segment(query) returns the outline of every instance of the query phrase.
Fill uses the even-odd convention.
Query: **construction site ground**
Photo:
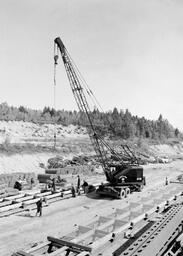
[[[84,226],[96,220],[100,216],[107,216],[112,213],[117,209],[123,208],[127,202],[136,202],[140,196],[145,195],[153,191],[157,191],[164,186],[166,177],[170,180],[174,180],[179,175],[183,173],[183,161],[179,160],[166,164],[153,164],[144,166],[144,174],[146,177],[147,184],[144,188],[142,192],[135,192],[129,195],[129,197],[121,200],[106,198],[95,197],[88,195],[87,196],[83,195],[63,200],[58,201],[43,208],[43,217],[35,217],[35,210],[29,213],[25,212],[19,213],[6,217],[0,218],[0,248],[1,256],[7,256],[18,250],[24,250],[28,249],[34,245],[46,241],[48,236],[62,237],[70,233],[79,225]],[[85,177],[90,184],[105,181],[105,176],[101,175],[97,175],[93,176]],[[77,180],[76,175],[73,179]],[[175,183],[174,186],[178,186]]]

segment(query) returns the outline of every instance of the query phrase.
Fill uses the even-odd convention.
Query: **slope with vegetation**
[[[103,112],[99,112],[98,110],[94,110],[91,114],[92,118],[97,130],[100,134],[104,136],[108,136],[114,139],[118,138],[127,139],[131,139],[135,137],[147,139],[154,140],[158,142],[165,143],[167,139],[182,139],[183,137],[182,133],[178,129],[173,127],[165,118],[164,120],[160,113],[158,120],[149,120],[143,117],[134,116],[127,110],[123,111],[123,110],[118,111],[115,107],[113,111]],[[87,127],[88,123],[85,114],[76,111],[56,110],[50,107],[46,107],[42,110],[34,110],[26,108],[22,106],[18,107],[14,107],[10,106],[6,103],[0,103],[0,120],[9,121],[22,121],[31,122],[39,124],[52,124],[50,123],[60,124],[65,126],[74,125]]]
[[[87,133],[87,120],[84,114],[76,111],[55,110],[46,107],[42,110],[34,110],[26,108],[22,106],[18,107],[11,107],[6,103],[0,104],[0,173],[23,172],[44,172],[44,169],[40,167],[40,163],[47,165],[48,159],[57,156],[61,156],[70,160],[73,156],[84,155],[93,155],[94,151]],[[128,110],[124,111],[115,109],[104,113],[94,110],[91,114],[98,132],[104,136],[115,148],[120,148],[121,144],[128,144],[135,152],[138,156],[151,157],[156,160],[160,156],[167,156],[171,158],[182,158],[183,153],[182,136],[178,129],[173,128],[168,121],[163,119],[160,115],[157,121],[148,120],[143,117],[141,118],[132,115]],[[54,135],[56,132],[56,147],[54,147]]]

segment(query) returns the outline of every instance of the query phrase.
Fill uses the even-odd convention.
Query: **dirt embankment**
[[[37,124],[28,122],[18,121],[0,121],[0,142],[1,144],[7,141],[7,142],[12,143],[25,143],[30,142],[28,143],[36,144],[45,142],[53,142],[54,134],[55,132],[56,134],[58,139],[69,138],[83,138],[88,137],[87,133],[85,128],[79,126],[75,126],[71,125],[67,126],[50,124]]]
[[[25,172],[29,172],[44,173],[44,169],[40,167],[40,163],[44,163],[47,164],[47,159],[56,155],[51,153],[47,153],[23,154],[25,153],[20,154],[8,155],[1,153],[0,156],[0,173],[6,173]]]
[[[164,156],[172,158],[173,157],[178,158],[183,156],[183,144],[181,143],[174,143],[176,144],[166,145],[168,144],[153,145],[149,147],[153,154],[157,155],[158,156]]]
[[[47,165],[48,159],[57,156],[61,156],[70,160],[73,156],[80,155],[94,154],[94,150],[92,146],[88,135],[85,128],[71,125],[67,127],[61,125],[45,124],[41,125],[27,122],[22,122],[8,121],[10,122],[0,121],[0,173],[27,172],[44,173],[44,169],[40,167],[40,163]],[[149,155],[157,157],[166,157],[170,159],[179,158],[183,158],[183,146],[180,142],[175,144],[167,145],[158,145],[148,146]],[[56,151],[54,148],[54,134],[56,131]]]

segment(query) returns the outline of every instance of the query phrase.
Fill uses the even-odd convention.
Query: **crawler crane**
[[[58,54],[60,50],[61,55],[65,68],[69,80],[70,86],[72,91],[78,107],[80,111],[85,113],[87,117],[89,124],[87,128],[92,144],[102,166],[107,182],[103,184],[101,184],[97,190],[98,194],[111,196],[115,198],[122,198],[127,196],[130,192],[135,191],[140,191],[144,184],[143,169],[138,163],[137,159],[130,153],[128,155],[125,160],[123,155],[118,152],[112,147],[97,133],[95,124],[92,119],[92,112],[86,97],[86,93],[84,92],[83,81],[80,74],[78,70],[61,39],[59,37],[54,40],[55,55],[54,56],[55,64],[55,68],[58,63]],[[87,93],[91,95],[91,90],[88,90]],[[113,161],[110,159],[116,159]]]

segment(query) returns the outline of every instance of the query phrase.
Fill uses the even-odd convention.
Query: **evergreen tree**
[[[132,138],[136,136],[142,140],[143,138],[152,139],[163,141],[165,139],[173,138],[177,138],[182,139],[183,135],[178,129],[179,128],[174,129],[172,125],[160,114],[157,121],[148,120],[144,117],[140,118],[136,116],[132,116],[128,109],[124,111],[122,110],[118,111],[116,107],[112,111],[104,112],[100,112],[96,107],[92,113],[89,113],[92,121],[96,129],[97,133],[103,136],[110,136],[114,138],[120,138],[125,139]],[[90,126],[88,119],[85,113],[81,112],[74,111],[58,110],[57,111],[53,108],[47,107],[45,106],[42,111],[25,108],[24,106],[17,107],[9,106],[6,102],[0,103],[0,120],[11,121],[25,121],[37,123],[57,123],[68,126],[70,124],[88,127]]]

